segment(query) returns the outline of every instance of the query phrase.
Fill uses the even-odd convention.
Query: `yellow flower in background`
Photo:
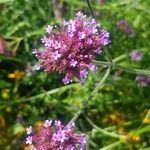
[[[0,127],[5,127],[5,120],[3,116],[1,114],[0,116]]]
[[[115,112],[111,114],[110,113],[109,118],[111,123],[116,124],[121,124],[125,122],[125,115],[123,113]]]
[[[32,145],[26,146],[25,145],[24,150],[30,150],[34,147],[33,143]]]
[[[9,89],[5,89],[1,91],[1,97],[4,99],[8,99],[10,97],[9,93]]]
[[[8,106],[8,107],[5,108],[5,110],[8,114],[9,113],[12,111],[12,108]]]
[[[137,135],[132,137],[132,141],[139,142],[141,140],[140,136]]]
[[[127,135],[127,132],[124,127],[119,127],[118,129],[118,133],[122,135]]]
[[[43,122],[41,121],[37,121],[35,124],[35,129],[38,130],[40,129],[43,124]]]
[[[8,74],[8,78],[12,79],[19,80],[22,78],[23,78],[24,74],[24,72],[22,71],[16,70],[13,72]]]
[[[150,124],[150,118],[145,118],[143,121],[143,123],[148,124]]]

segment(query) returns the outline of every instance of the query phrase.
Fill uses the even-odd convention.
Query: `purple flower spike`
[[[142,59],[143,55],[142,53],[137,50],[132,51],[129,55],[131,58],[131,60],[136,61],[140,61]]]
[[[84,16],[82,12],[77,12],[76,15],[75,19],[71,19],[67,21],[63,21],[61,26],[59,27],[61,28],[53,28],[49,25],[46,29],[46,33],[47,31],[48,35],[42,38],[42,43],[44,47],[44,51],[37,51],[37,49],[34,53],[35,55],[39,60],[39,66],[44,69],[44,71],[50,72],[57,71],[61,73],[68,75],[62,80],[64,84],[68,84],[72,81],[74,77],[79,79],[77,80],[81,80],[87,76],[87,70],[89,69],[89,65],[91,64],[93,59],[95,58],[96,54],[100,54],[102,51],[103,46],[104,46],[110,43],[109,34],[107,31],[103,30],[98,31],[97,26],[98,28],[99,24],[97,24],[95,19],[87,19],[85,15]],[[97,70],[93,68],[92,68],[91,70]]]
[[[65,126],[58,120],[57,119],[53,125],[51,125],[51,121],[47,120],[46,120],[43,125],[41,125],[38,129],[38,130],[33,131],[32,136],[33,137],[29,136],[26,139],[26,144],[27,144],[29,149],[32,150],[84,150],[87,142],[87,139],[84,134],[78,133],[74,130],[75,126],[75,124],[73,123],[71,123]],[[49,127],[45,127],[45,123],[50,123],[50,125]]]

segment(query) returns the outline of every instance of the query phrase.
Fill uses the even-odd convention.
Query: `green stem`
[[[141,148],[138,150],[150,150],[150,147],[146,147],[148,148]]]
[[[150,71],[148,70],[144,70],[132,68],[127,67],[119,65],[120,64],[115,64],[113,61],[112,65],[110,62],[101,61],[97,61],[96,60],[92,61],[97,65],[100,66],[109,67],[113,67],[113,69],[117,69],[130,73],[134,74],[143,75],[150,76]]]
[[[88,6],[92,17],[95,19],[95,15],[94,14],[89,0],[86,0]]]
[[[121,141],[118,141],[103,148],[99,149],[100,150],[111,150],[115,147],[121,144],[123,141],[119,140]]]
[[[121,60],[126,58],[128,55],[127,54],[123,54],[113,59],[114,64],[115,63],[121,61]]]
[[[17,58],[12,57],[8,56],[0,55],[0,62],[1,60],[4,61],[2,60],[6,61],[4,60],[8,61],[12,61],[20,63],[25,63],[23,61]]]
[[[119,139],[125,139],[125,136],[116,134],[117,133],[112,133],[106,130],[99,127],[92,122],[91,119],[86,116],[85,117],[86,119],[91,126],[96,129],[102,134],[107,136]]]
[[[146,133],[150,131],[150,125],[145,125],[147,126],[137,128],[137,129],[131,131],[128,135],[128,137],[131,137],[135,135],[140,135]]]
[[[6,107],[6,106],[10,106],[14,104],[25,102],[36,100],[38,98],[42,98],[46,95],[49,95],[47,96],[54,94],[58,92],[72,88],[73,88],[79,85],[78,83],[74,83],[76,84],[72,84],[61,87],[54,89],[51,90],[44,93],[39,94],[28,98],[22,98],[18,100],[14,100],[10,103],[11,102],[7,103],[2,103],[5,104],[0,106],[0,110]]]
[[[109,48],[105,50],[105,52],[108,58],[108,60],[110,63],[114,63],[113,62],[112,58],[108,50],[110,50],[109,46],[106,47]]]
[[[150,109],[149,109],[144,119],[143,120],[141,125],[143,125],[145,120],[149,118],[150,118]]]
[[[110,67],[109,67],[103,77],[97,85],[93,91],[83,103],[83,107],[78,111],[70,121],[68,124],[72,122],[75,122],[77,119],[82,113],[92,99],[93,97],[99,89],[100,88],[101,88],[103,84],[106,80],[109,75],[110,71]]]

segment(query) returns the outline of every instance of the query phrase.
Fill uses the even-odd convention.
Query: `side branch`
[[[127,67],[119,65],[119,64],[112,63],[103,61],[98,61],[94,60],[93,63],[94,63],[98,66],[110,67],[114,67],[111,69],[119,69],[126,72],[139,75],[143,75],[150,76],[150,70],[144,70],[132,68]]]

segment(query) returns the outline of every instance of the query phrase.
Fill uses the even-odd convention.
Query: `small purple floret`
[[[62,81],[64,84],[68,84],[73,81],[66,76]]]
[[[50,127],[52,123],[52,121],[50,120],[46,120],[44,124],[44,127]]]
[[[98,48],[95,50],[95,53],[100,54],[102,53],[102,49]]]
[[[90,70],[94,72],[96,72],[97,68],[94,64],[90,64],[89,67]]]
[[[30,127],[26,129],[27,133],[27,134],[31,134],[32,132],[32,126],[30,126]]]
[[[74,67],[76,66],[78,62],[75,60],[73,58],[70,62],[70,64],[73,68]]]
[[[28,136],[26,139],[26,144],[27,144],[31,145],[32,143],[32,136]]]
[[[48,25],[47,29],[46,27],[46,31],[49,35],[51,33],[53,26]]]
[[[80,78],[86,78],[88,73],[86,70],[86,69],[82,70],[80,72]]]
[[[52,54],[54,59],[55,60],[56,60],[61,57],[61,53],[60,55],[58,51],[56,51]]]

